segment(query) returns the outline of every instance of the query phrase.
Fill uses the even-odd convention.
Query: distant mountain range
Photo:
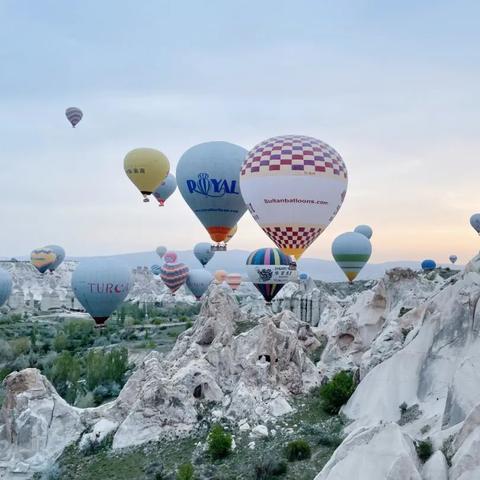
[[[337,265],[332,261],[310,258],[303,258],[298,263],[298,271],[307,273],[314,279],[330,282],[345,281],[345,277]],[[236,272],[246,275],[245,268],[245,262],[250,252],[241,250],[233,250],[225,252],[217,252],[207,266],[208,270],[213,272],[219,269],[223,269],[231,273]],[[378,279],[388,270],[395,267],[411,268],[417,271],[420,267],[419,262],[413,261],[393,261],[377,264],[367,264],[362,271],[358,278],[361,279]],[[116,258],[132,268],[140,266],[150,266],[163,263],[154,251],[150,252],[143,252],[133,253],[111,256],[108,258]],[[200,264],[194,256],[192,251],[177,251],[180,261],[188,265],[190,269],[201,268]],[[82,257],[67,257],[68,260],[82,260]],[[28,260],[27,258],[21,257],[16,257],[20,260]],[[460,270],[461,266],[458,265],[454,267]]]

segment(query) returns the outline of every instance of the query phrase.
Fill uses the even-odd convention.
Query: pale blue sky
[[[479,249],[478,239],[468,225],[469,214],[480,210],[478,189],[480,130],[480,4],[475,1],[236,1],[44,1],[0,0],[0,109],[1,219],[0,256],[21,255],[42,244],[59,243],[72,255],[110,254],[153,249],[159,243],[183,250],[209,238],[177,192],[165,209],[142,203],[136,190],[123,173],[122,161],[126,152],[141,145],[161,149],[170,159],[174,170],[179,156],[193,144],[210,140],[227,140],[249,148],[268,136],[289,133],[309,134],[330,143],[343,155],[351,178],[345,203],[335,221],[305,255],[329,258],[332,238],[359,223],[370,223],[375,230],[373,261],[433,257],[442,262],[453,252],[464,262]],[[253,249],[271,243],[246,213],[231,248]],[[63,111],[70,105],[84,109],[84,121],[73,131],[66,122]]]

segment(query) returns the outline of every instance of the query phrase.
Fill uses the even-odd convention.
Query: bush
[[[432,443],[430,439],[428,439],[423,441],[419,441],[415,443],[415,447],[419,458],[423,463],[427,461],[431,456],[433,453],[433,447]]]
[[[322,400],[322,407],[324,411],[330,414],[335,415],[339,413],[340,409],[349,399],[355,390],[355,381],[352,373],[347,371],[343,371],[338,373],[327,383],[320,388],[319,393]]]
[[[300,439],[292,441],[287,445],[286,450],[286,455],[287,459],[291,462],[300,460],[304,460],[310,458],[311,454],[311,449],[309,444],[304,440]]]
[[[217,459],[221,459],[226,457],[231,453],[232,443],[232,438],[231,434],[227,432],[220,425],[216,424],[211,428],[207,439],[208,447],[208,451],[212,458]]]
[[[182,464],[179,468],[176,476],[176,480],[194,480],[194,469],[191,463],[185,463],[187,464]]]
[[[282,475],[287,472],[287,466],[286,462],[277,458],[273,457],[266,457],[256,464],[255,469],[255,480],[268,480],[273,477],[277,477]]]

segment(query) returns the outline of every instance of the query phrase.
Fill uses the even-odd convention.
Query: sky
[[[268,137],[289,133],[310,135],[329,143],[343,156],[350,175],[346,200],[334,221],[304,255],[330,260],[330,243],[339,234],[365,222],[374,228],[372,262],[432,258],[444,263],[453,252],[465,263],[479,250],[480,240],[468,223],[470,215],[479,210],[480,84],[480,4],[476,1],[411,1],[395,2],[356,0],[169,1],[83,0],[0,0],[0,257],[28,255],[33,248],[52,243],[63,245],[70,256],[104,255],[153,250],[158,244],[185,251],[198,241],[209,241],[208,235],[177,191],[162,210],[153,202],[146,205],[123,171],[123,158],[130,149],[143,146],[157,148],[167,155],[174,171],[179,157],[191,146],[208,140],[224,140],[249,148]],[[239,223],[239,231],[228,247],[249,250],[272,244],[247,212]],[[63,114],[68,106],[82,107],[84,118],[76,129],[70,128]]]

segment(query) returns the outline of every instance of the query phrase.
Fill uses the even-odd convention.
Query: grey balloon
[[[363,225],[358,225],[354,230],[354,232],[359,233],[363,235],[369,239],[371,239],[373,232],[372,228],[368,225],[367,225],[361,224]]]
[[[12,281],[11,274],[5,270],[0,268],[0,307],[5,304],[9,297],[11,293],[12,289]]]
[[[122,303],[127,296],[132,283],[132,278],[131,273],[128,267],[122,263],[112,259],[104,259],[100,258],[82,261],[75,270],[72,276],[72,286],[75,296],[85,309],[94,319],[98,326],[102,326],[115,309]]]
[[[61,246],[57,245],[49,245],[45,247],[50,249],[53,250],[56,255],[56,259],[54,263],[49,267],[49,270],[52,271],[56,270],[63,262],[65,258],[66,254],[65,250]]]
[[[193,251],[195,256],[204,267],[213,257],[215,252],[213,251],[210,243],[203,242],[195,245]]]
[[[202,295],[206,292],[209,286],[213,280],[213,276],[208,270],[204,269],[194,269],[189,272],[189,275],[186,281],[186,285],[188,288],[199,301]]]

